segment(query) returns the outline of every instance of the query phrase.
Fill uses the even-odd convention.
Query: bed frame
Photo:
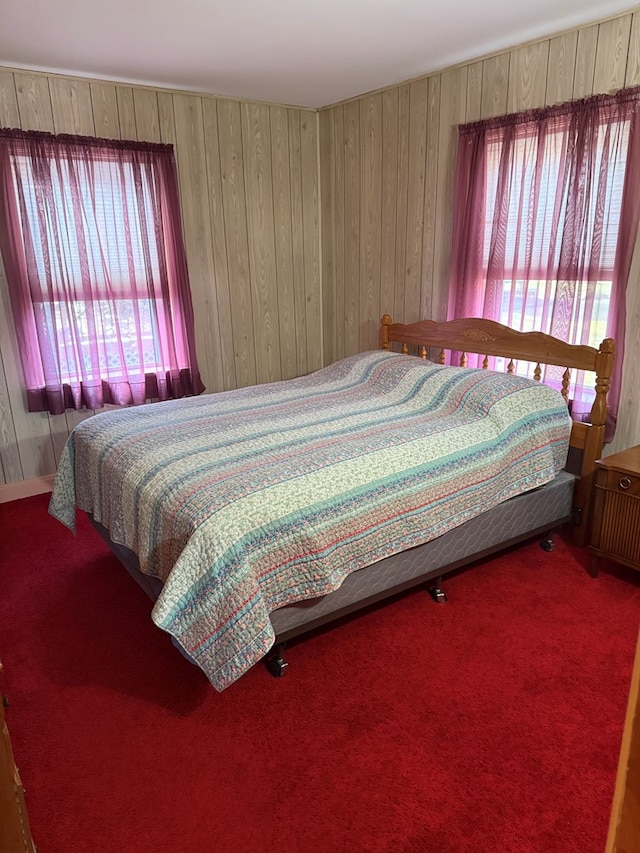
[[[602,452],[607,412],[606,398],[612,372],[615,348],[613,339],[605,339],[599,348],[569,344],[539,332],[521,333],[493,321],[482,319],[464,319],[441,323],[427,320],[407,325],[394,323],[386,313],[380,323],[380,348],[387,350],[398,349],[425,359],[435,353],[432,360],[445,364],[448,350],[451,362],[466,367],[468,354],[480,355],[482,368],[489,369],[491,356],[507,360],[507,372],[515,372],[514,361],[526,361],[534,364],[534,378],[540,381],[543,366],[552,365],[564,368],[560,391],[568,403],[571,390],[571,371],[582,370],[595,372],[595,399],[588,422],[573,422],[567,466],[551,483],[511,499],[479,515],[436,539],[349,574],[338,590],[326,595],[277,609],[270,616],[277,642],[264,660],[273,675],[280,676],[286,672],[287,663],[283,657],[285,643],[312,630],[414,587],[426,584],[436,602],[447,600],[440,581],[444,575],[518,543],[540,536],[544,536],[541,546],[550,551],[553,546],[551,532],[561,526],[571,523],[576,544],[585,544],[588,529],[595,465]],[[138,572],[136,555],[109,540],[108,531],[94,522],[95,526],[128,570],[153,600],[160,594],[161,582]]]

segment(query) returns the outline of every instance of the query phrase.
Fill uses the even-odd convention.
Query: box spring
[[[279,643],[285,641],[369,605],[440,576],[512,545],[560,526],[571,519],[575,477],[563,470],[554,480],[542,487],[510,499],[427,543],[391,556],[350,574],[339,589],[330,594],[283,607],[273,612],[270,617]],[[140,572],[136,555],[120,544],[111,542],[107,529],[90,517],[92,523],[128,571],[154,602],[162,588],[161,581]]]

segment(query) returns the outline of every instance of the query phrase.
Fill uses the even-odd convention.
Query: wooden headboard
[[[573,421],[570,440],[570,455],[579,461],[570,468],[578,477],[574,494],[575,541],[585,545],[592,496],[595,462],[602,454],[607,414],[607,394],[610,384],[615,354],[615,344],[612,338],[606,338],[598,348],[570,344],[541,332],[519,332],[489,319],[469,318],[443,322],[424,320],[410,324],[394,323],[389,315],[385,313],[380,323],[380,348],[390,351],[396,343],[405,352],[409,352],[409,346],[417,348],[418,355],[426,359],[430,349],[438,350],[438,362],[445,364],[445,351],[459,353],[458,366],[466,366],[468,353],[483,357],[482,367],[488,368],[490,356],[507,359],[507,372],[514,372],[513,361],[520,360],[534,363],[534,378],[540,380],[543,366],[550,365],[564,368],[561,392],[566,401],[570,400],[571,372],[578,370],[595,372],[595,399],[587,422]]]

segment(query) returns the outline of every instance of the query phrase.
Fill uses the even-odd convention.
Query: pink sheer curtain
[[[27,392],[28,410],[61,413],[67,408],[100,408],[106,403],[125,405],[197,394],[204,390],[199,374],[194,343],[194,321],[181,228],[176,170],[171,146],[2,129],[0,133],[0,241]]]
[[[640,87],[547,108],[460,126],[455,195],[448,319],[466,316],[485,316],[517,329],[543,331],[573,343],[597,346],[605,336],[615,337],[617,353],[610,398],[614,424],[619,404],[625,328],[625,295],[640,216]],[[589,410],[593,396],[593,377],[573,376],[573,416],[579,418]]]

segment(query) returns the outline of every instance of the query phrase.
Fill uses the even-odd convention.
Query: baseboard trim
[[[0,503],[8,502],[52,491],[55,474],[9,484],[0,485]]]

